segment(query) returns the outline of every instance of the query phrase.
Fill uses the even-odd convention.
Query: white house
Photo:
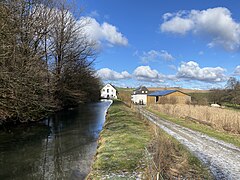
[[[135,89],[131,95],[131,101],[135,104],[139,104],[143,105],[147,104],[147,95],[149,92],[149,90],[144,86],[140,86],[139,88]]]
[[[104,98],[117,99],[117,92],[116,88],[112,85],[108,83],[108,84],[105,85],[101,90],[101,98]]]

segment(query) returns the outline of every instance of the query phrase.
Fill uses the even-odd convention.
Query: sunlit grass
[[[119,101],[115,101],[109,110],[108,116],[105,123],[104,129],[100,135],[99,147],[97,151],[96,159],[93,165],[93,172],[95,171],[102,172],[103,174],[123,172],[130,172],[137,171],[144,168],[139,166],[144,154],[144,149],[148,144],[151,140],[151,133],[149,130],[149,126],[136,115],[130,108],[126,107],[123,103]]]

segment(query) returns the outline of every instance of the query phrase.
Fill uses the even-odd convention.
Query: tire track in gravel
[[[214,138],[208,136],[202,133],[195,131],[189,129],[163,119],[148,111],[144,109],[139,109],[139,111],[144,117],[158,126],[166,132],[175,138],[184,145],[195,155],[208,167],[216,179],[227,179],[240,180],[240,148],[233,145]]]

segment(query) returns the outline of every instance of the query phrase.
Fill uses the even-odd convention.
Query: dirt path
[[[144,109],[140,109],[140,113],[144,116],[149,120],[154,123],[165,131],[171,135],[184,145],[200,159],[205,165],[209,167],[216,179],[233,179],[240,180],[240,148],[208,136],[199,132],[194,131],[165,120],[160,118],[154,114]]]

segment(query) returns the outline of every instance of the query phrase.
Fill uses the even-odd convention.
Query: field
[[[147,109],[153,112],[163,118],[185,127],[192,129],[196,131],[199,131],[208,135],[216,138],[233,144],[240,147],[240,112],[238,111],[226,109],[215,108],[207,106],[179,105],[173,105],[168,104],[164,105],[150,105]]]
[[[234,111],[227,109],[216,108],[207,106],[191,105],[173,105],[167,104],[163,105],[159,104],[161,105],[150,105],[150,107],[154,109],[169,115],[173,115],[174,117],[183,118],[188,118],[208,125],[214,128],[214,129],[231,132],[231,133],[240,134],[240,112]]]

